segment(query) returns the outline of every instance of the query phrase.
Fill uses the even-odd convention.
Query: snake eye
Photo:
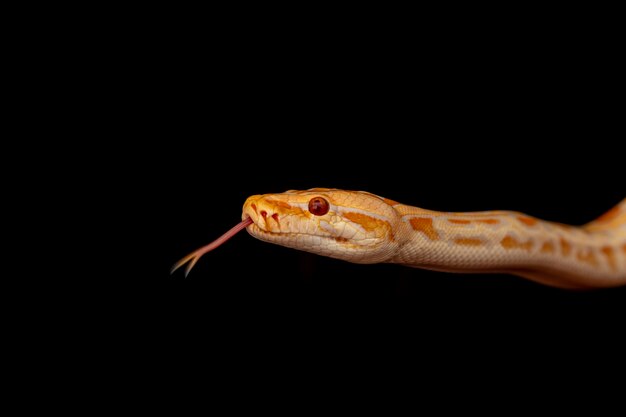
[[[329,205],[328,201],[321,197],[314,197],[309,201],[308,206],[309,211],[313,214],[317,216],[321,216],[326,214],[329,210],[330,205]]]

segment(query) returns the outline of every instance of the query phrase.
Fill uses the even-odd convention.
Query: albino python
[[[579,227],[544,221],[522,213],[509,211],[493,211],[460,213],[432,211],[399,203],[367,192],[319,188],[303,191],[292,190],[277,194],[254,195],[248,198],[243,205],[242,222],[214,242],[195,251],[174,264],[171,273],[187,263],[186,276],[201,256],[217,247],[244,228],[253,236],[263,241],[356,263],[394,263],[412,267],[451,272],[476,273],[509,273],[550,286],[571,289],[590,289],[626,285],[626,198],[596,220]]]

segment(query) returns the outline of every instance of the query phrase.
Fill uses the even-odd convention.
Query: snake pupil
[[[317,216],[321,216],[326,214],[329,210],[330,205],[329,205],[328,201],[321,197],[314,197],[309,201],[308,208],[311,213]]]

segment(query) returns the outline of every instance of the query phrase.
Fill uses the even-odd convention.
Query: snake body
[[[321,188],[314,188],[305,191],[292,190],[281,193],[250,196],[243,205],[241,228],[245,227],[250,235],[263,241],[355,263],[389,263],[447,272],[480,273],[509,273],[550,286],[572,289],[602,288],[626,285],[626,199],[596,220],[581,226],[572,226],[546,221],[515,211],[453,212],[439,212],[406,205],[368,192]],[[192,259],[191,266],[205,253],[222,242],[195,251],[175,265],[175,269]]]

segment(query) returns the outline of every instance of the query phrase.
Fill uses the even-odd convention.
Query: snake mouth
[[[330,236],[322,236],[310,233],[294,232],[280,230],[272,231],[266,229],[256,222],[253,216],[244,216],[244,220],[251,219],[252,222],[246,228],[247,232],[252,236],[261,240],[266,241],[275,242],[284,239],[292,238],[300,236],[310,236],[329,241],[333,240],[337,240],[337,238]]]
[[[247,232],[254,237],[267,241],[274,241],[283,238],[298,236],[316,236],[322,238],[334,239],[330,236],[320,236],[315,234],[289,231],[281,230],[279,226],[276,230],[269,230],[267,223],[273,217],[260,215],[251,209],[248,209],[243,212],[242,221],[247,221],[251,223],[246,228]]]
[[[344,260],[356,263],[371,263],[365,255],[379,250],[384,243],[384,240],[368,238],[362,239],[353,239],[346,237],[330,234],[319,234],[302,231],[287,231],[278,229],[273,231],[262,229],[263,223],[260,219],[261,226],[257,223],[253,222],[246,227],[247,232],[253,237],[262,241],[286,247],[315,254]],[[250,216],[253,220],[255,216]]]
[[[272,216],[263,217],[256,213],[250,209],[246,209],[242,215],[242,220],[251,223],[246,227],[246,231],[252,236],[260,240],[285,245],[283,246],[295,247],[294,243],[287,243],[295,239],[309,237],[317,239],[322,242],[321,246],[333,244],[350,245],[353,249],[372,247],[380,244],[380,239],[372,239],[354,240],[347,237],[330,234],[325,235],[300,231],[288,231],[279,229],[273,230],[268,230],[267,223]]]
[[[271,231],[265,229],[253,222],[245,228],[250,235],[260,240],[285,246],[297,248],[296,243],[298,239],[311,237],[318,240],[316,247],[333,246],[338,244],[350,246],[355,249],[360,248],[372,247],[372,241],[364,241],[360,242],[351,240],[345,237],[330,235],[323,235],[312,233],[281,231]]]
[[[248,233],[256,237],[264,236],[283,237],[299,235],[306,235],[302,233],[287,232],[283,231],[273,231],[267,230],[263,228],[258,224],[253,221],[250,225],[246,227]]]

